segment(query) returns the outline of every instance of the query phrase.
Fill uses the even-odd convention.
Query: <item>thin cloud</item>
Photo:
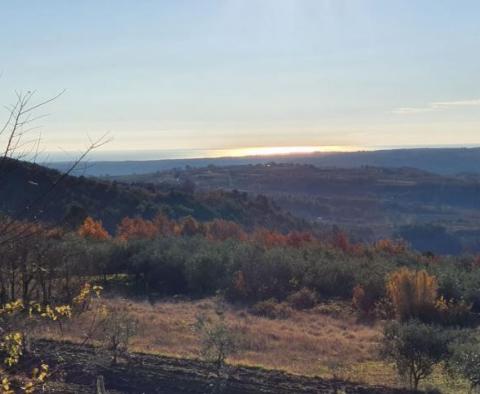
[[[450,107],[469,106],[480,106],[480,99],[473,99],[471,100],[450,101],[448,102],[436,102],[430,105],[434,108],[446,108]]]
[[[430,112],[445,110],[453,108],[464,107],[471,107],[480,106],[480,99],[473,99],[469,100],[448,101],[440,102],[433,102],[424,107],[404,107],[398,108],[392,111],[392,113],[402,115],[414,114]]]
[[[431,112],[435,111],[438,109],[431,107],[402,107],[396,109],[392,111],[392,113],[400,115],[416,114],[420,113]]]

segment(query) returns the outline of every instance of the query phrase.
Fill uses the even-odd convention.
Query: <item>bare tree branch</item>
[[[9,113],[5,122],[0,129],[0,138],[5,138],[3,149],[0,141],[0,167],[0,189],[2,186],[4,178],[8,175],[5,169],[10,160],[23,159],[33,152],[33,161],[37,160],[41,138],[24,139],[27,134],[39,127],[30,125],[47,115],[46,114],[34,115],[35,111],[58,99],[66,90],[62,90],[59,94],[37,103],[33,103],[34,91],[29,91],[25,93],[15,92],[16,101],[13,105],[5,107]],[[89,145],[71,165],[67,170],[62,173],[52,184],[31,202],[26,204],[20,209],[0,224],[0,245],[34,235],[35,225],[42,211],[55,190],[75,169],[86,157],[90,152],[103,146],[111,140],[107,133],[96,140],[89,139]],[[31,225],[20,224],[15,218],[25,218],[28,213],[31,217]]]

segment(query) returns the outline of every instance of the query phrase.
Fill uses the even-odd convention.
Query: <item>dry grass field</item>
[[[227,306],[225,314],[228,324],[240,337],[240,348],[237,355],[228,361],[232,364],[239,364],[280,370],[303,375],[312,375],[329,378],[333,376],[343,379],[370,384],[382,384],[392,386],[403,386],[403,382],[397,376],[392,366],[386,364],[379,359],[377,348],[381,335],[381,322],[371,325],[358,322],[353,312],[347,304],[332,303],[320,305],[310,311],[300,311],[292,310],[288,318],[275,320],[252,315],[247,309]],[[153,304],[116,298],[101,300],[109,308],[126,310],[139,321],[138,333],[131,341],[130,351],[167,355],[185,358],[199,358],[200,343],[198,334],[194,328],[198,315],[214,315],[216,306],[214,299],[206,299],[195,301],[185,301],[165,300]],[[63,328],[62,339],[80,342],[91,325],[92,317],[91,312],[87,312],[80,320]],[[37,335],[46,338],[59,339],[59,331],[57,327],[44,327]],[[424,386],[442,386],[444,392],[462,392],[444,388],[443,378],[434,375]]]

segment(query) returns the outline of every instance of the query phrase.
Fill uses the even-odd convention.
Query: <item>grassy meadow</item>
[[[406,383],[397,374],[393,366],[381,359],[378,352],[379,342],[382,337],[383,321],[361,322],[348,302],[333,301],[328,303],[322,303],[307,311],[290,309],[286,318],[272,319],[254,315],[244,307],[236,307],[229,304],[225,305],[225,317],[229,327],[238,335],[239,352],[228,360],[228,364],[260,367],[266,369],[282,370],[294,374],[342,379],[362,383],[395,387],[405,387]],[[199,358],[201,343],[195,328],[198,315],[214,315],[217,307],[217,299],[212,297],[198,300],[166,299],[154,303],[115,297],[99,300],[111,310],[126,311],[139,322],[138,331],[131,341],[129,350],[142,353],[165,355],[181,358]],[[78,318],[60,329],[55,325],[46,325],[37,333],[37,337],[83,343],[92,321],[94,307]],[[435,388],[451,394],[467,392],[467,387],[461,382],[450,379],[439,369],[421,384],[421,389]],[[95,343],[98,339],[95,332],[88,342]]]

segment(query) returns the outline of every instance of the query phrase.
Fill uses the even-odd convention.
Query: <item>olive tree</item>
[[[417,390],[420,381],[431,374],[435,366],[448,359],[449,353],[448,346],[452,337],[449,332],[437,327],[413,320],[406,323],[391,322],[386,325],[384,331],[384,336],[381,345],[381,354],[387,359],[395,363],[397,370],[401,376],[407,377],[411,389]]]
[[[448,370],[455,375],[460,377],[468,381],[470,385],[470,392],[480,389],[480,342],[476,341],[470,342],[460,344],[452,347],[452,356],[448,363]]]

